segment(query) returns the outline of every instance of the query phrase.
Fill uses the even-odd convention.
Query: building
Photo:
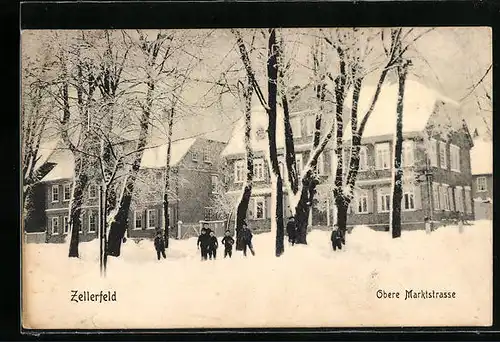
[[[471,138],[465,123],[458,119],[460,109],[457,103],[415,81],[408,80],[405,91],[403,131],[404,190],[402,208],[403,229],[423,228],[424,217],[430,217],[437,223],[458,217],[457,210],[469,219],[473,218],[471,190],[472,181],[470,159]],[[393,153],[393,140],[396,124],[397,83],[384,87],[363,135],[360,166],[353,198],[349,209],[348,226],[365,225],[380,229],[388,229],[390,212]],[[269,230],[271,213],[269,169],[265,157],[268,148],[266,134],[266,115],[262,108],[256,108],[252,114],[253,135],[251,143],[254,150],[254,186],[247,219],[255,230]],[[332,139],[318,161],[318,171],[320,183],[309,221],[311,226],[325,227],[333,225],[336,216],[332,188],[336,162]],[[244,124],[243,119],[235,125],[232,136],[222,154],[234,171],[231,177],[228,195],[239,197],[246,172],[243,138]],[[292,128],[294,136],[298,169],[302,169],[309,157],[314,126],[315,109],[301,110],[291,114]],[[360,113],[365,113],[370,104],[374,88],[364,86],[358,104]],[[277,137],[284,137],[282,112],[278,111]],[[279,138],[277,145],[281,160],[280,165],[283,171],[284,140]],[[345,144],[350,145],[351,127],[347,124],[344,135]],[[332,115],[325,115],[326,121],[322,126],[323,135],[331,123]],[[284,203],[285,215],[289,215],[288,200],[285,189]],[[344,159],[350,155],[346,149]],[[420,174],[428,174],[425,178]]]
[[[173,237],[180,238],[194,234],[205,216],[205,208],[210,207],[211,197],[218,183],[219,156],[225,144],[221,142],[202,138],[190,138],[173,142],[171,148],[171,178],[169,196],[170,221],[172,226],[171,233]],[[150,145],[146,147],[142,160],[129,213],[127,236],[133,239],[152,238],[156,228],[163,227],[163,190],[167,145]],[[69,150],[61,150],[50,158],[55,166],[39,183],[44,195],[39,204],[45,211],[45,225],[42,229],[47,233],[46,242],[63,242],[68,232],[68,217],[74,169],[74,158]],[[84,194],[84,203],[82,207],[82,218],[81,241],[88,241],[97,237],[99,226],[99,188],[97,183],[91,180]]]
[[[475,220],[486,219],[492,220],[493,216],[493,155],[493,151],[492,142],[479,137],[474,138],[474,146],[471,151],[471,168],[473,180],[472,185],[472,194],[474,201]]]

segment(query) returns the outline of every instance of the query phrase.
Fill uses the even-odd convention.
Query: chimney
[[[476,127],[473,133],[473,138],[477,138],[479,135],[477,128]]]

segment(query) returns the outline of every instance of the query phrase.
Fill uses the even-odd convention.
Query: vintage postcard
[[[340,28],[317,28],[110,30],[22,30],[22,236],[22,326],[27,329],[119,329],[238,328],[491,326],[493,305],[492,188],[492,33],[489,27],[434,27]]]

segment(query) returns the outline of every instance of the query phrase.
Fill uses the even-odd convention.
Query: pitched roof
[[[470,151],[471,165],[471,171],[472,175],[487,174],[493,174],[493,149],[492,142],[477,137],[474,141],[474,145]]]
[[[49,141],[44,143],[39,146],[38,153],[39,157],[36,163],[35,162],[34,170],[35,170],[39,169],[42,165],[48,161],[53,154],[54,152],[57,148],[59,144],[59,140],[55,139],[56,140]]]
[[[58,149],[60,150],[55,150],[50,159],[50,161],[56,163],[56,165],[40,182],[46,182],[73,178],[74,174],[74,155],[67,149]],[[145,150],[141,162],[141,168],[162,168],[166,166],[166,157],[167,145],[165,144],[158,145],[148,144]],[[176,141],[172,143],[171,156],[171,166],[174,166],[178,164],[186,154],[196,140],[196,138],[189,138]]]
[[[252,108],[251,117],[251,144],[253,151],[267,151],[269,147],[267,135],[268,121],[268,117],[264,108],[260,105]],[[235,123],[230,139],[221,154],[223,156],[245,153],[244,139],[245,133],[245,117],[243,116]],[[277,148],[284,148],[284,129],[283,110],[278,107],[277,114],[277,125],[276,130],[277,144]]]
[[[142,158],[140,168],[162,168],[166,166],[167,160],[167,144],[159,144],[161,145],[151,144],[147,145]],[[179,164],[179,163],[193,145],[197,138],[188,138],[172,142],[171,149],[171,156],[170,165],[175,166]]]
[[[409,79],[405,83],[405,89],[403,106],[404,110],[403,121],[403,133],[424,131],[437,102],[442,102],[451,104],[456,107],[460,106],[457,102],[444,96],[438,92],[414,80]],[[373,111],[365,127],[363,138],[394,134],[396,125],[396,112],[398,93],[398,83],[383,86]],[[358,120],[360,122],[369,108],[376,89],[376,86],[363,86],[358,103],[358,113],[360,113]],[[351,126],[348,124],[344,137],[345,140],[351,139]],[[350,93],[346,103],[351,103],[352,99],[352,93]]]
[[[67,149],[59,149],[54,151],[50,158],[50,161],[56,164],[52,170],[46,175],[42,178],[41,182],[46,182],[73,178],[74,170],[74,158],[72,152]]]

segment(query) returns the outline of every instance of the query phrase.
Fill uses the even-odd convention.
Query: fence
[[[24,232],[24,242],[27,243],[46,243],[46,232]]]

